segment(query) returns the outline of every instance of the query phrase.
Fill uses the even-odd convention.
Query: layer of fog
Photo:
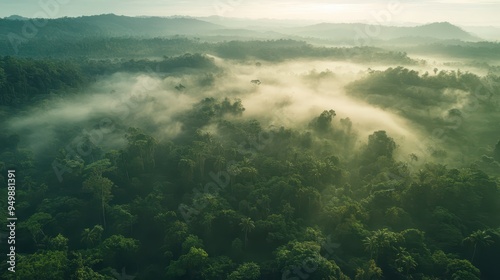
[[[217,88],[242,99],[246,109],[245,113],[248,117],[257,119],[270,125],[303,128],[324,110],[334,109],[338,115],[334,118],[334,126],[342,118],[351,118],[353,126],[363,138],[377,130],[385,130],[398,139],[413,139],[417,138],[404,120],[396,115],[359,100],[355,100],[345,94],[344,86],[348,83],[360,78],[366,74],[367,66],[351,63],[316,61],[307,61],[303,60],[272,65],[263,64],[259,67],[253,64],[241,65],[224,65],[226,69],[230,69],[228,75],[219,80]],[[254,85],[248,82],[257,79],[261,81],[262,85]],[[376,66],[371,69],[385,70],[387,66]],[[220,60],[219,64],[228,64]]]
[[[22,143],[28,145],[36,153],[43,152],[60,133],[74,134],[67,144],[87,134],[96,134],[99,129],[100,139],[98,145],[105,149],[119,148],[125,144],[123,131],[128,127],[137,127],[149,130],[154,127],[156,134],[168,137],[173,137],[178,134],[181,128],[181,123],[172,119],[177,114],[190,108],[193,103],[197,101],[194,97],[176,92],[173,85],[179,82],[181,78],[172,78],[166,79],[148,74],[135,74],[117,73],[98,82],[82,93],[60,97],[56,96],[8,120],[8,130],[21,135]]]
[[[60,98],[53,98],[9,120],[8,130],[20,134],[24,144],[28,144],[38,153],[49,147],[58,133],[65,132],[81,135],[95,128],[104,121],[108,127],[98,145],[104,149],[113,149],[121,147],[125,144],[124,133],[129,126],[140,128],[161,140],[172,139],[181,132],[183,126],[177,116],[191,109],[194,104],[206,97],[240,99],[246,109],[242,117],[259,120],[265,128],[270,125],[290,127],[302,130],[306,129],[309,122],[324,110],[334,109],[337,113],[333,125],[340,126],[339,119],[350,118],[360,140],[366,142],[368,135],[378,130],[385,130],[399,145],[399,154],[403,156],[416,152],[419,143],[426,137],[422,130],[396,114],[374,106],[346,95],[344,88],[346,84],[367,75],[368,65],[330,61],[311,61],[304,60],[272,64],[255,62],[237,63],[214,57],[215,63],[223,69],[223,73],[204,73],[168,76],[157,74],[134,74],[118,73],[101,80],[81,94],[77,94]],[[199,82],[208,76],[213,78],[212,85],[207,85]],[[370,67],[373,69],[384,70],[395,65]],[[443,108],[442,114],[452,107],[459,107],[463,104],[451,104],[449,108]],[[260,80],[261,85],[253,84],[250,80]],[[446,94],[464,95],[447,90]],[[180,84],[186,88],[180,90],[174,88]],[[465,102],[460,97],[460,103]]]

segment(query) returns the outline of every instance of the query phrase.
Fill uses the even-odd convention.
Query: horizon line
[[[216,18],[234,20],[259,21],[293,22],[308,22],[314,24],[330,23],[331,24],[356,24],[377,25],[384,26],[407,27],[415,27],[439,23],[447,23],[459,27],[463,26],[468,27],[485,27],[500,28],[500,26],[490,25],[467,25],[457,24],[447,20],[441,21],[415,22],[393,22],[396,23],[391,25],[364,21],[353,21],[349,22],[345,21],[331,21],[323,20],[301,19],[264,18],[233,17],[228,17],[217,15],[202,16],[180,15],[168,15],[164,16],[154,15],[130,15],[111,13],[103,13],[101,14],[93,14],[74,16],[51,17],[43,18],[26,17],[18,14],[14,14],[2,17],[1,19],[8,20],[17,20],[10,18],[15,17],[23,18],[20,20],[45,19],[51,20],[64,19],[73,19],[85,17],[106,16],[128,17],[133,18],[162,18],[166,19],[173,18],[185,18],[201,20],[208,18]]]

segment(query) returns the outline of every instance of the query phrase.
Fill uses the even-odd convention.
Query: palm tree
[[[146,138],[147,145],[146,143],[147,155],[149,159],[149,163],[150,161],[155,169],[156,166],[155,156],[155,149],[159,142],[154,138],[150,136]]]
[[[477,230],[471,234],[466,238],[462,241],[468,243],[473,244],[473,253],[471,258],[471,262],[473,262],[477,251],[477,245],[485,247],[492,244],[494,242],[489,234],[484,230]]]
[[[384,229],[375,231],[372,235],[364,239],[364,243],[367,251],[370,251],[372,257],[375,256],[376,261],[381,252],[396,249],[395,245],[401,241],[402,237],[399,233],[392,232],[387,229],[385,227]]]
[[[191,182],[193,178],[193,173],[195,165],[195,163],[193,160],[186,158],[184,158],[180,160],[178,166],[181,172],[182,176],[186,182]]]
[[[33,190],[31,189],[36,186],[35,182],[32,180],[31,176],[26,176],[24,179],[23,189],[24,188],[25,188],[29,190]]]
[[[86,227],[82,233],[82,236],[81,241],[89,246],[89,245],[94,246],[96,242],[100,241],[103,231],[103,227],[99,226],[101,225],[97,225],[92,228],[92,229],[87,228]]]
[[[198,165],[200,173],[200,176],[203,180],[205,171],[205,163],[206,159],[209,153],[209,151],[207,151],[207,147],[206,143],[199,141],[194,141],[193,144],[192,148],[190,149],[190,153],[195,160]]]
[[[226,162],[226,159],[222,156],[216,156],[214,160],[214,167],[215,171],[219,171],[222,170]]]
[[[243,172],[238,164],[229,164],[227,168],[227,172],[232,176],[230,180],[230,189],[232,193],[233,191],[233,185],[235,181],[235,178],[241,174]]]
[[[158,143],[158,141],[154,138],[141,132],[141,130],[136,128],[129,128],[128,132],[126,136],[128,142],[127,151],[136,156],[140,159],[140,165],[142,170],[146,169],[145,168],[145,163],[152,164],[153,168],[155,167],[155,163],[154,154],[155,148]]]
[[[421,169],[417,172],[417,177],[418,179],[421,184],[424,183],[429,175],[429,173],[428,172]]]
[[[493,157],[496,161],[500,162],[500,140],[499,140],[495,147]]]
[[[374,255],[375,255],[377,259],[379,249],[379,245],[380,245],[375,236],[369,236],[364,239],[363,242],[365,246],[365,249],[370,252],[370,257],[372,260]]]
[[[407,277],[410,271],[410,270],[415,269],[417,265],[416,261],[414,259],[405,249],[400,247],[397,256],[396,261],[396,265],[398,266],[397,270],[402,273],[403,271]]]
[[[318,184],[319,180],[320,179],[322,174],[321,173],[319,169],[320,168],[313,168],[310,172],[312,176],[314,184]]]
[[[240,225],[245,235],[245,249],[248,239],[248,233],[254,229],[255,227],[254,222],[250,219],[252,218],[242,218]]]
[[[42,212],[38,212],[34,214],[30,217],[30,218],[20,225],[20,226],[29,230],[36,245],[37,244],[38,246],[39,237],[43,238],[47,237],[43,230],[46,225],[50,223],[53,219],[51,215],[47,213]]]
[[[101,202],[103,222],[104,227],[106,227],[106,222],[105,207],[109,201],[113,198],[112,191],[113,186],[114,188],[114,183],[107,178],[99,175],[93,174],[87,179],[83,183],[83,189],[91,192],[97,200]]]

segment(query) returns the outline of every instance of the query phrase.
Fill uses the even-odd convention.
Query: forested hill
[[[447,39],[452,39],[466,41],[477,41],[479,38],[465,31],[459,27],[447,22],[441,22],[439,23],[434,23],[418,26],[411,27],[387,26],[364,24],[344,24],[324,23],[298,28],[294,28],[287,31],[288,33],[300,36],[310,37],[314,37],[333,40],[347,40],[352,39],[363,40],[363,37],[376,37],[377,40],[390,40],[400,38],[424,38]],[[375,36],[369,36],[369,34],[378,34]]]
[[[448,22],[442,22],[410,27],[394,26],[383,26],[379,24],[344,23],[323,23],[312,25],[307,25],[290,28],[270,27],[265,29],[252,27],[255,23],[249,21],[248,26],[234,25],[232,20],[221,21],[225,24],[211,23],[209,18],[198,19],[189,17],[136,17],[120,16],[112,14],[102,14],[104,15],[86,16],[71,18],[67,17],[55,19],[30,19],[17,16],[11,16],[0,20],[0,37],[14,34],[29,38],[87,37],[91,36],[120,37],[126,36],[147,38],[178,35],[207,36],[221,36],[257,38],[294,38],[298,36],[304,38],[318,38],[333,41],[353,41],[361,35],[363,37],[374,32],[377,33],[376,39],[381,41],[403,38],[430,38],[442,40],[478,41],[480,38]]]
[[[138,60],[130,60],[119,62],[112,62],[108,60],[95,61],[91,60],[37,60],[12,57],[0,57],[0,106],[4,105],[13,106],[45,97],[52,94],[81,89],[96,81],[99,77],[119,72],[133,73],[154,71],[158,74],[168,74],[175,71],[188,71],[216,72],[217,68],[210,57],[199,54],[186,54],[175,57],[164,57],[162,61]]]
[[[167,36],[179,34],[188,34],[192,35],[201,34],[208,31],[224,28],[218,25],[191,18],[173,18],[151,17],[143,18],[135,17],[119,16],[112,14],[104,14],[106,15],[87,16],[72,18],[62,18],[36,21],[35,29],[27,28],[24,26],[31,21],[21,19],[12,20],[12,17],[5,19],[0,19],[0,36],[6,36],[11,33],[22,35],[25,28],[30,35],[36,31],[36,37],[54,38],[64,36],[76,37],[97,36],[110,36],[114,37],[129,36],[146,37]],[[36,28],[37,25],[42,25],[44,28]]]

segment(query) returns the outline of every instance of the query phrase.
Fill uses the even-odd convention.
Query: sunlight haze
[[[262,18],[277,19],[288,19],[333,22],[377,22],[375,15],[387,10],[389,5],[396,3],[401,6],[400,11],[392,16],[390,22],[382,22],[386,24],[413,24],[447,21],[460,25],[471,25],[476,26],[487,25],[500,26],[500,18],[496,15],[500,9],[500,1],[439,0],[373,1],[360,0],[350,1],[290,1],[286,0],[272,1],[222,0],[203,1],[199,0],[183,1],[160,1],[148,0],[144,1],[130,0],[113,0],[107,1],[83,0],[61,1],[62,5],[57,13],[49,17],[73,17],[109,13],[131,16],[172,16],[176,15],[200,17],[216,15],[217,16],[258,19]],[[40,17],[44,11],[38,1],[14,1],[0,0],[1,8],[0,17],[6,17],[14,14],[26,17]],[[40,3],[50,3],[50,1],[40,1]]]

